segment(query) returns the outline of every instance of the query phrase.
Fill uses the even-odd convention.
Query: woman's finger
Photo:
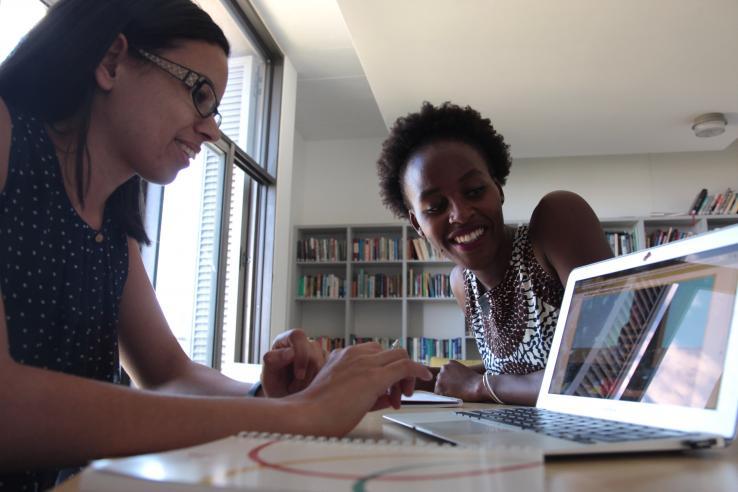
[[[299,380],[305,379],[308,365],[310,361],[313,350],[313,345],[302,330],[294,330],[289,336],[289,342],[293,348],[295,353],[294,360],[294,377]]]
[[[381,409],[390,408],[391,404],[388,394],[381,394],[376,400],[374,404],[369,411],[383,410]]]
[[[377,373],[380,380],[387,387],[406,378],[419,378],[423,380],[428,380],[432,378],[432,375],[425,366],[416,362],[410,360],[405,357],[401,359],[390,362],[382,367]]]
[[[379,366],[383,366],[400,360],[409,360],[407,351],[403,349],[392,349],[388,350],[383,350],[370,354],[371,356],[370,362],[374,364]]]
[[[398,409],[401,407],[401,400],[402,392],[401,381],[392,385],[389,392],[389,401],[393,408]]]
[[[275,369],[282,369],[292,363],[295,354],[293,348],[289,347],[285,348],[275,348],[266,353],[263,358],[264,364],[264,369],[274,370]]]
[[[402,388],[402,393],[406,396],[410,396],[413,394],[415,387],[415,379],[416,378],[412,377],[410,378],[406,378],[401,382]]]

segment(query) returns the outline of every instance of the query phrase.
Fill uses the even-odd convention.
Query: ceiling
[[[418,109],[423,100],[439,103],[448,100],[479,109],[506,138],[516,158],[722,150],[738,137],[738,0],[727,0],[467,0],[253,0],[257,8],[298,71],[297,130],[305,140],[382,137],[397,117]],[[725,135],[699,139],[692,134],[691,123],[696,116],[713,110],[725,113],[729,123]]]
[[[252,0],[253,4],[298,72],[296,129],[305,140],[313,140],[383,137],[387,135],[387,130],[352,42],[351,36],[345,24],[336,0]]]

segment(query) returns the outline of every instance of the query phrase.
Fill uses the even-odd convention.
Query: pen
[[[401,348],[400,340],[398,339],[396,339],[391,345],[390,349],[392,350]]]

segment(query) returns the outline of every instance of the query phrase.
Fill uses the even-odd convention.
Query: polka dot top
[[[520,225],[515,233],[511,259],[502,282],[487,292],[470,270],[464,270],[465,306],[465,319],[467,331],[473,333],[487,372],[494,374],[526,374],[544,369],[550,350],[564,289],[558,278],[545,271],[536,260],[526,226]]]
[[[8,173],[5,186],[0,195],[0,289],[5,308],[10,354],[19,363],[103,381],[117,382],[120,375],[117,332],[118,309],[128,270],[127,238],[123,230],[115,225],[107,212],[101,230],[94,230],[83,221],[73,208],[63,185],[59,163],[51,141],[41,121],[10,109],[11,113],[12,134]],[[12,482],[12,477],[0,475],[0,489],[25,490],[45,489],[44,476],[56,478],[56,473],[43,474],[26,474],[26,483]]]

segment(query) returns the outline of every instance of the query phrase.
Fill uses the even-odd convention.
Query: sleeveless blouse
[[[511,259],[502,282],[490,290],[483,292],[484,288],[470,270],[464,270],[465,306],[465,321],[467,333],[473,333],[481,356],[487,372],[494,374],[528,374],[545,368],[553,337],[564,289],[558,278],[546,272],[536,260],[528,234],[528,226],[520,225],[514,233]]]
[[[0,290],[5,307],[10,355],[18,363],[108,382],[118,382],[120,373],[117,330],[118,310],[128,270],[127,235],[106,213],[101,230],[94,230],[76,213],[64,188],[60,167],[53,145],[41,121],[10,108],[12,128],[9,167],[5,186],[0,195]],[[42,490],[54,485],[58,470],[0,475],[0,490]]]

